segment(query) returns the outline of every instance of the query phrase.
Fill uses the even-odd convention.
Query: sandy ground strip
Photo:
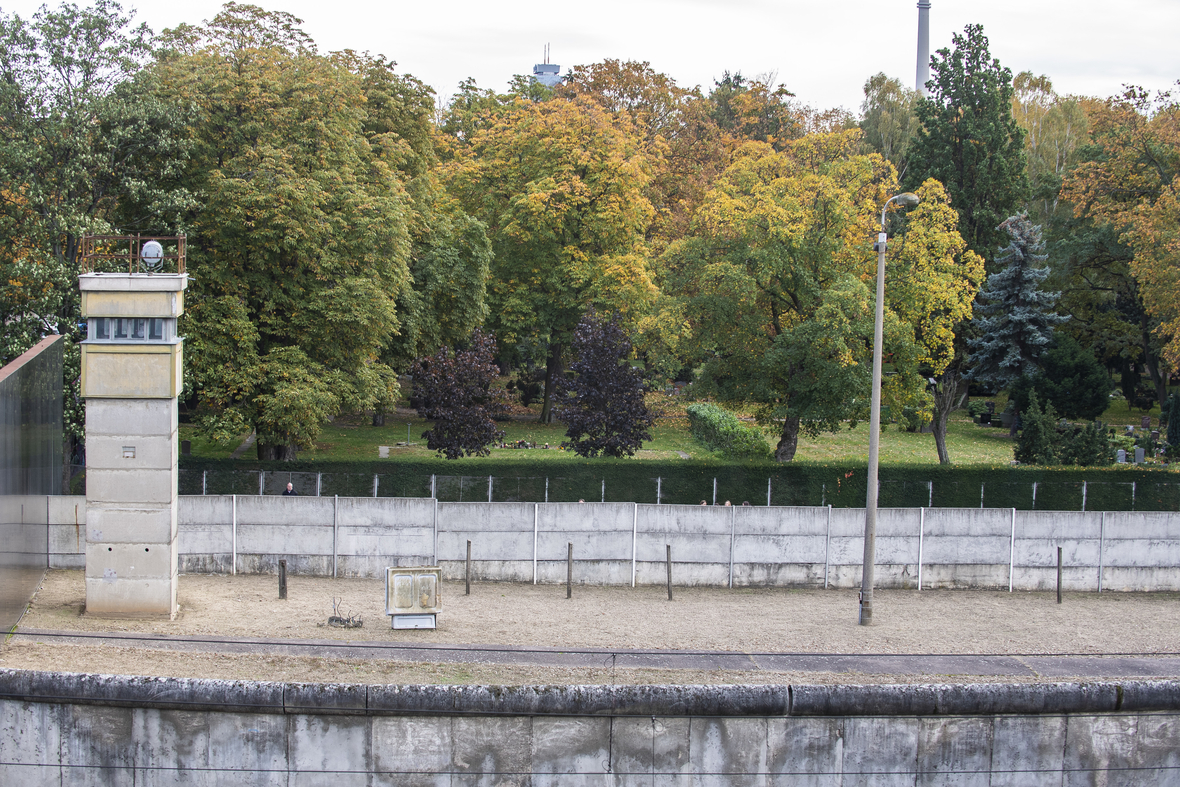
[[[1068,593],[1058,606],[1053,593],[981,591],[877,591],[874,627],[858,627],[856,590],[675,588],[671,603],[662,587],[627,588],[578,585],[567,601],[564,586],[480,582],[465,596],[462,583],[445,583],[437,631],[392,631],[384,611],[383,581],[289,576],[288,600],[278,600],[276,576],[181,575],[179,591],[180,614],[176,620],[110,620],[85,615],[82,571],[49,571],[19,628],[289,639],[524,646],[528,647],[711,650],[752,653],[943,654],[1174,654],[1180,652],[1180,593]],[[674,683],[899,682],[905,677],[821,673],[537,667],[491,664],[417,663],[262,654],[174,653],[141,648],[13,641],[0,650],[0,666],[70,671],[246,679],[410,683]],[[326,626],[336,599],[343,613],[361,616],[363,629],[339,629]]]

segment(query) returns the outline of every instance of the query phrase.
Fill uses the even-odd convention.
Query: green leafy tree
[[[902,180],[906,178],[910,149],[920,127],[915,108],[920,95],[917,91],[905,87],[900,80],[878,73],[867,80],[864,86],[865,99],[862,105],[862,118],[859,125],[864,133],[866,144],[893,164]]]
[[[708,98],[713,108],[711,114],[718,127],[739,142],[752,141],[763,142],[780,149],[791,140],[799,138],[806,132],[803,114],[793,100],[795,95],[785,87],[776,83],[776,75],[772,73],[758,76],[752,79],[745,77],[739,72],[732,73],[725,71],[720,81],[715,81]]]
[[[1056,310],[1070,318],[1059,330],[1067,333],[1085,347],[1090,348],[1105,366],[1120,373],[1124,392],[1128,399],[1134,399],[1144,370],[1159,400],[1166,396],[1167,370],[1161,357],[1163,341],[1158,331],[1160,323],[1146,308],[1138,281],[1132,272],[1133,249],[1119,240],[1119,234],[1112,225],[1074,216],[1063,211],[1054,217],[1048,247],[1052,272],[1045,285],[1062,292]]]
[[[1011,72],[990,56],[987,39],[980,25],[967,25],[963,35],[953,35],[953,48],[940,49],[932,59],[929,94],[918,100],[916,109],[921,128],[911,147],[904,186],[912,191],[929,177],[943,183],[959,216],[959,230],[971,250],[987,260],[1004,239],[998,225],[1021,207],[1028,191],[1025,167],[1024,132],[1012,117],[1013,86]]]
[[[381,123],[368,113],[365,88],[366,68],[350,55],[321,56],[293,16],[231,3],[202,27],[181,26],[167,36],[168,53],[155,68],[163,95],[192,106],[189,122],[193,154],[182,176],[183,185],[199,196],[199,207],[184,218],[194,232],[188,260],[194,280],[186,323],[188,372],[198,397],[201,426],[216,438],[229,439],[245,431],[256,430],[259,459],[291,459],[298,448],[312,447],[325,420],[341,411],[362,411],[393,400],[397,391],[396,375],[379,357],[401,325],[395,302],[409,282],[411,208],[401,173],[414,144],[392,131],[365,125]]]
[[[44,6],[29,19],[0,13],[0,240],[5,250],[0,261],[0,363],[7,363],[48,333],[65,335],[64,414],[67,455],[81,447],[84,417],[79,391],[80,359],[80,299],[77,280],[82,240],[87,233],[136,232],[158,233],[173,226],[177,211],[189,204],[188,195],[169,177],[185,162],[184,107],[157,97],[151,74],[143,69],[152,56],[151,31],[145,25],[133,26],[132,19],[114,0],[98,0],[87,9],[66,3],[54,9]]]
[[[402,288],[394,301],[400,325],[381,352],[380,361],[397,372],[405,372],[414,359],[432,354],[445,345],[453,345],[467,338],[487,317],[486,286],[492,256],[484,225],[466,213],[444,189],[439,173],[439,138],[434,129],[434,97],[432,89],[413,76],[397,74],[393,63],[381,57],[350,54],[347,69],[362,76],[365,113],[364,130],[374,144],[394,153],[392,160],[409,197],[409,226],[411,242],[409,286]],[[378,399],[374,407],[373,424],[383,426],[388,400]]]
[[[1065,173],[1078,162],[1089,142],[1089,121],[1085,110],[1086,100],[1071,96],[1063,97],[1056,93],[1048,76],[1035,76],[1026,70],[1013,79],[1012,115],[1016,123],[1024,130],[1027,172],[1030,188],[1029,209],[1037,223],[1048,226],[1059,210],[1062,181]]]

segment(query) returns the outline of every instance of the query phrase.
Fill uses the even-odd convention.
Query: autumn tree
[[[729,146],[710,111],[712,106],[697,89],[682,88],[666,75],[654,71],[647,62],[609,60],[572,68],[555,92],[560,97],[584,97],[595,102],[610,114],[628,116],[640,140],[652,174],[644,191],[655,212],[648,234],[660,252],[669,242],[686,234],[691,217],[716,178],[728,163]]]
[[[942,48],[932,57],[930,93],[918,100],[916,110],[921,127],[911,147],[904,186],[912,191],[930,177],[943,183],[959,216],[959,230],[971,250],[988,260],[1004,239],[997,225],[1020,208],[1027,193],[1023,129],[1012,119],[1012,72],[990,56],[987,39],[980,25],[968,25],[962,35],[953,35],[953,48]]]
[[[466,208],[486,225],[494,255],[488,290],[489,326],[505,345],[541,344],[546,347],[546,385],[542,421],[551,423],[554,383],[562,368],[562,355],[582,314],[591,306],[620,312],[624,319],[644,310],[655,294],[645,255],[644,234],[652,219],[652,208],[644,193],[650,172],[640,144],[627,117],[613,117],[592,101],[583,98],[532,103],[520,101],[497,118],[492,126],[476,133],[470,148],[450,165],[448,186]]]
[[[159,233],[173,224],[177,211],[189,204],[189,195],[169,177],[185,162],[184,107],[157,97],[151,75],[144,67],[152,57],[151,30],[144,25],[133,26],[133,16],[112,0],[98,0],[86,9],[68,3],[53,9],[43,5],[30,19],[0,13],[0,241],[6,251],[0,259],[0,363],[7,363],[48,333],[65,335],[64,422],[68,455],[82,446],[84,411],[79,392],[81,323],[78,281],[82,237],[88,233],[131,232]]]
[[[950,458],[946,443],[946,427],[950,413],[961,406],[965,393],[959,340],[963,325],[973,316],[973,304],[984,276],[984,260],[968,249],[957,229],[958,218],[941,183],[932,179],[922,184],[917,193],[921,202],[905,214],[904,233],[890,246],[886,295],[899,320],[912,326],[920,352],[918,359],[924,375],[935,380],[932,393],[932,430],[940,464],[950,464]]]
[[[1146,313],[1159,323],[1155,330],[1161,342],[1163,361],[1173,368],[1180,366],[1180,228],[1180,198],[1177,177],[1180,173],[1180,105],[1171,94],[1165,93],[1153,98],[1136,87],[1091,109],[1091,134],[1100,154],[1082,163],[1066,176],[1061,197],[1072,203],[1077,214],[1110,227],[1134,254],[1128,266],[1138,285]],[[1160,394],[1166,386],[1166,373],[1161,375]]]
[[[607,319],[590,310],[575,329],[571,347],[574,359],[569,366],[574,378],[558,380],[556,417],[567,425],[566,440],[562,444],[584,458],[602,455],[616,457],[631,456],[648,440],[652,439],[650,430],[655,419],[643,400],[646,386],[643,374],[630,365],[631,344],[617,316]]]
[[[504,432],[496,427],[494,419],[506,412],[507,399],[504,391],[493,385],[499,370],[494,362],[496,343],[490,334],[476,330],[463,348],[442,347],[435,355],[417,360],[411,368],[415,398],[422,402],[418,410],[420,416],[432,422],[432,427],[421,434],[427,441],[427,447],[453,460],[466,456],[485,456],[490,453],[489,446],[504,436]]]
[[[908,155],[919,128],[916,110],[919,93],[904,86],[900,80],[878,73],[867,80],[864,86],[865,99],[862,105],[862,117],[859,124],[869,148],[879,153],[897,168],[900,179],[905,179],[908,169]]]
[[[764,144],[747,144],[720,179],[696,217],[694,236],[671,246],[663,261],[675,275],[676,291],[686,299],[694,327],[695,357],[703,366],[696,392],[723,401],[757,403],[760,422],[774,425],[782,433],[774,456],[781,462],[793,459],[800,430],[811,435],[863,419],[868,412],[873,324],[872,282],[876,259],[869,242],[877,227],[881,206],[896,190],[896,175],[889,163],[875,155],[858,155],[860,131],[810,135],[787,144],[781,153]],[[924,403],[924,382],[918,373],[919,349],[912,330],[890,310],[886,316],[886,355],[898,373],[885,378],[884,400],[898,407]]]
[[[189,270],[193,277],[186,321],[188,372],[199,401],[199,421],[207,433],[224,440],[254,429],[260,459],[291,459],[298,448],[312,446],[325,420],[342,411],[361,411],[392,401],[398,391],[395,372],[378,358],[402,324],[395,301],[410,282],[410,203],[399,172],[411,144],[389,131],[369,127],[364,72],[349,55],[321,56],[293,16],[232,3],[202,27],[180,26],[165,37],[169,51],[154,70],[164,96],[188,104],[192,154],[180,181],[198,197],[198,207],[183,217],[195,240],[189,247]]]
[[[740,141],[755,141],[767,143],[780,150],[791,140],[801,137],[805,131],[798,107],[793,103],[794,93],[778,83],[774,74],[765,74],[752,79],[744,77],[740,72],[725,71],[721,80],[715,82],[708,98],[712,106],[712,117],[721,130]]]

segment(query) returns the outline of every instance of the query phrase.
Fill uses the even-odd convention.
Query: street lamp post
[[[866,497],[864,546],[859,621],[860,625],[871,625],[875,560],[875,541],[878,494],[878,470],[882,360],[886,244],[885,217],[889,204],[896,200],[901,207],[913,207],[919,203],[919,198],[914,194],[908,192],[891,197],[882,208],[881,227],[876,246],[878,258],[874,334],[867,490]]]

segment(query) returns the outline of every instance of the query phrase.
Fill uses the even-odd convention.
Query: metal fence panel
[[[48,505],[45,495],[61,495],[63,485],[62,426],[63,340],[59,337],[49,337],[0,370],[0,626],[7,630],[18,622],[48,566]]]

